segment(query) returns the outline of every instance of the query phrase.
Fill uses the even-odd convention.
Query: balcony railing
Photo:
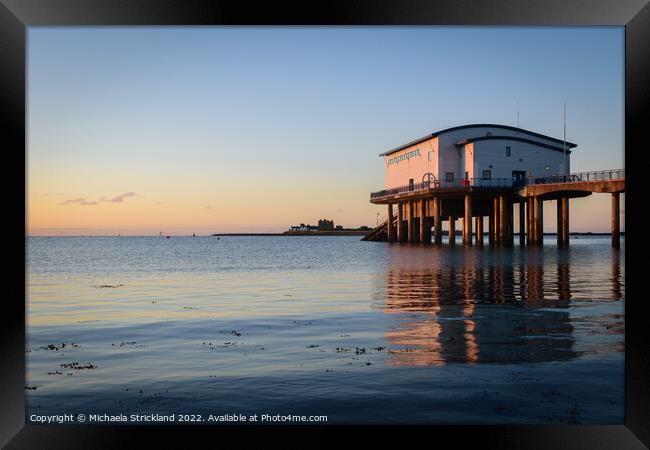
[[[538,177],[508,178],[493,178],[489,179],[477,178],[458,179],[453,181],[446,181],[440,180],[419,182],[371,193],[371,199],[394,195],[429,190],[439,190],[475,187],[482,188],[520,188],[529,185],[584,182],[618,180],[625,178],[625,174],[624,169],[613,169],[611,170],[582,172],[564,175],[557,175]]]
[[[586,182],[618,180],[626,178],[624,169],[612,169],[611,170],[584,172],[575,173],[564,175],[558,175],[539,177],[527,177],[522,180],[520,186],[527,185],[548,184],[563,183]]]
[[[371,193],[371,199],[376,198],[405,193],[416,192],[426,190],[465,188],[473,187],[490,188],[504,188],[513,187],[514,178],[493,178],[489,179],[479,178],[469,178],[465,179],[459,179],[452,181],[437,180],[433,181],[425,181],[402,186]]]

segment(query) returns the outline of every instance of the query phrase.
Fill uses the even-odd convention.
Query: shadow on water
[[[598,298],[580,298],[585,273],[576,278],[582,280],[572,284],[572,271],[582,272],[586,269],[577,264],[589,265],[570,250],[557,248],[469,249],[438,248],[391,245],[387,251],[388,255],[383,287],[384,301],[377,299],[377,305],[391,318],[385,336],[391,349],[388,365],[442,365],[454,362],[477,363],[531,363],[572,360],[582,353],[574,345],[576,338],[571,310],[576,302],[600,300],[609,301],[623,299],[623,281],[621,277],[621,254],[615,249],[599,258],[611,258],[611,274],[595,273],[593,282],[600,283],[600,289],[609,287],[609,292],[601,291]],[[601,259],[597,266],[608,268]]]

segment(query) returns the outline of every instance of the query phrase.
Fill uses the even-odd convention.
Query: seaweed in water
[[[93,369],[97,368],[97,366],[90,363],[89,363],[85,365],[81,365],[77,362],[72,362],[74,363],[64,363],[60,365],[62,368],[66,368],[78,370],[89,369]]]
[[[66,348],[66,346],[71,347],[79,347],[79,345],[74,343],[67,344],[65,343],[61,343],[61,345],[47,344],[49,345],[40,347],[41,349],[58,351],[58,350]]]

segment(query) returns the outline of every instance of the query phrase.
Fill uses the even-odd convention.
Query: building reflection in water
[[[397,246],[389,246],[385,279],[384,312],[390,316],[390,326],[386,333],[389,349],[389,365],[441,365],[452,362],[530,363],[568,360],[578,356],[574,349],[574,331],[568,309],[572,300],[571,270],[568,250],[533,249],[507,250],[465,249],[461,252],[450,249],[437,249]],[[612,256],[612,299],[622,299],[619,261],[617,255]]]

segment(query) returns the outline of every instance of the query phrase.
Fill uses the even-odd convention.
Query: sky
[[[382,190],[384,165],[379,153],[438,130],[471,122],[516,125],[518,108],[520,127],[562,139],[564,101],[567,107],[567,140],[579,144],[571,156],[572,172],[624,168],[624,29],[620,27],[28,27],[26,232],[31,235],[136,235],[284,231],[291,225],[328,218],[345,227],[374,226],[387,208],[369,203],[369,192]],[[595,194],[571,201],[571,231],[610,231],[610,195]],[[546,202],[545,231],[555,231],[554,202]]]

